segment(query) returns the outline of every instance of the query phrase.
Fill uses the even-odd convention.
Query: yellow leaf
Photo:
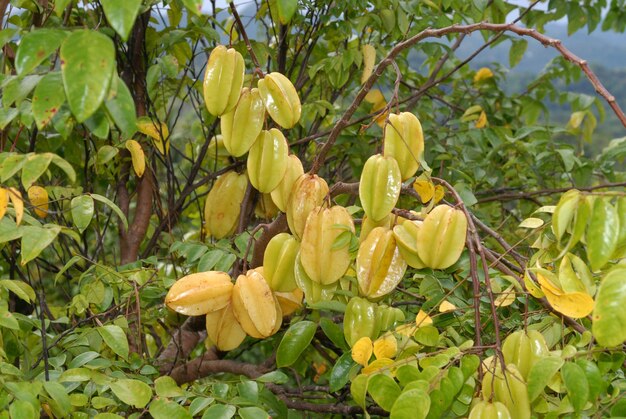
[[[131,154],[133,168],[138,177],[142,177],[144,173],[145,169],[145,156],[142,148],[139,142],[131,139],[126,141],[125,145]]]
[[[375,63],[376,57],[376,49],[371,45],[367,44],[362,46],[363,62],[364,66],[363,71],[361,78],[361,85],[371,76]]]
[[[24,204],[21,193],[19,190],[13,187],[8,188],[10,201],[13,203],[15,213],[16,223],[19,227],[23,216],[24,210]]]
[[[487,117],[485,112],[483,111],[481,111],[481,112],[477,120],[476,119],[475,128],[479,129],[482,128],[484,128],[487,124]]]
[[[444,197],[445,195],[445,191],[443,186],[441,185],[437,185],[435,186],[434,197],[434,203],[436,204],[440,202]]]
[[[6,189],[2,188],[0,188],[0,220],[3,218],[6,212],[8,205],[9,197],[9,193]]]
[[[374,355],[377,359],[388,358],[394,358],[397,352],[398,347],[396,338],[392,335],[388,334],[377,339],[373,344],[373,349]]]
[[[383,369],[388,369],[388,367],[394,364],[394,360],[387,358],[382,358],[374,361],[361,370],[361,374],[371,374],[379,371]]]
[[[433,325],[433,321],[431,317],[426,313],[422,310],[420,309],[416,316],[416,320],[415,322],[418,327],[429,325]]]
[[[365,101],[374,105],[381,103],[386,103],[386,101],[382,93],[379,89],[371,89],[366,95],[364,99]]]
[[[352,348],[351,355],[354,361],[359,364],[363,366],[367,366],[368,362],[371,357],[373,350],[373,346],[372,342],[370,338],[366,336],[361,338],[356,342]]]
[[[147,117],[142,117],[137,120],[137,127],[140,132],[152,138],[155,146],[160,153],[164,155],[169,152],[169,131],[166,124],[158,121],[154,121]]]
[[[474,83],[479,83],[483,81],[493,77],[493,73],[489,68],[483,67],[483,68],[479,69],[474,76]]]
[[[40,218],[44,218],[47,216],[48,208],[48,195],[47,191],[43,187],[37,186],[32,186],[27,190],[29,200],[34,209],[35,214]]]
[[[446,300],[443,300],[439,307],[439,312],[447,312],[456,310],[456,306]]]
[[[537,287],[535,283],[533,281],[527,273],[525,276],[524,274],[524,281],[525,287],[529,294],[536,298],[542,298],[545,296],[544,294],[539,287]]]
[[[435,193],[435,187],[430,179],[423,179],[417,178],[413,184],[413,187],[419,196],[422,203],[424,204],[430,201],[434,197]]]
[[[495,299],[494,303],[496,307],[505,307],[511,305],[515,300],[516,296],[513,284],[505,290]]]
[[[588,316],[593,311],[595,303],[591,296],[582,292],[577,292],[558,294],[553,293],[549,288],[544,288],[542,285],[542,289],[545,294],[546,298],[555,310],[569,317],[576,318],[582,318]]]
[[[560,295],[564,293],[558,286],[551,281],[544,275],[543,275],[539,273],[536,274],[537,280],[541,288],[544,293],[545,293],[546,288],[548,290],[552,293],[558,295]]]
[[[410,337],[414,335],[415,331],[417,330],[417,326],[413,324],[404,324],[396,327],[395,332],[396,332],[404,336]]]

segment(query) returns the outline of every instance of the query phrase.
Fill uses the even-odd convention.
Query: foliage
[[[70,0],[26,2],[0,1],[2,59],[0,137],[0,417],[222,417],[257,418],[370,414],[401,418],[469,416],[471,410],[508,409],[514,417],[574,415],[626,417],[623,343],[626,338],[624,267],[626,252],[626,173],[617,169],[626,155],[624,130],[591,158],[583,152],[608,111],[626,120],[588,68],[560,43],[540,34],[547,23],[566,18],[569,32],[603,30],[624,32],[626,8],[619,0],[534,2],[523,6],[503,0],[343,1],[277,0],[203,10],[199,0],[74,2]],[[282,214],[272,203],[290,208],[281,191],[276,170],[262,159],[266,144],[254,150],[255,162],[228,154],[223,119],[209,113],[204,103],[224,99],[202,85],[208,57],[217,45],[229,45],[242,55],[246,70],[242,85],[253,88],[264,75],[282,88],[261,87],[264,100],[292,83],[296,88],[287,99],[293,113],[299,96],[302,115],[279,126],[269,118],[255,122],[268,130],[267,143],[285,140],[308,172],[320,175],[315,192],[335,207],[311,223]],[[213,301],[215,290],[203,288],[213,320],[260,334],[223,353],[214,346],[233,342],[201,317],[185,317],[164,306],[165,296],[179,278],[207,271],[227,272],[226,285],[242,302]],[[380,151],[388,124],[402,110],[418,117],[424,137],[416,175],[381,166],[362,174],[365,163]],[[560,53],[533,79],[511,92],[504,69],[496,62],[476,72],[468,64],[484,49],[510,39],[510,66],[523,62],[528,43],[541,42]],[[299,224],[298,240],[324,236],[308,252],[331,249],[320,269],[333,270],[346,261],[340,280],[327,283],[307,273],[322,256],[299,257],[297,240],[281,234]],[[551,125],[547,102],[569,104],[569,123]],[[362,243],[394,253],[397,239],[402,255],[392,260],[360,255]],[[275,321],[259,326],[268,309],[242,320],[241,313],[268,300]],[[468,37],[483,39],[482,46],[467,58],[454,53]],[[590,79],[599,95],[572,93],[565,86]],[[247,170],[255,176],[238,175],[234,205],[232,187],[208,194],[233,174]],[[286,275],[261,286],[262,264]],[[298,287],[293,296],[261,291],[279,285]],[[381,275],[378,263],[397,268],[393,280]],[[371,282],[365,290],[358,278],[360,269],[369,269]],[[457,228],[441,233],[438,212]],[[408,239],[422,228],[432,233],[413,244]],[[388,184],[371,186],[388,169]],[[403,175],[400,194],[388,195]],[[359,181],[373,187],[359,194]],[[430,248],[432,236],[446,242]],[[229,286],[242,272],[247,279]]]

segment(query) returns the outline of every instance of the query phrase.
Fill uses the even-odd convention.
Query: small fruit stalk
[[[393,157],[398,163],[401,173],[401,177],[403,181],[408,179],[415,175],[419,167],[424,150],[424,138],[421,124],[416,116],[408,112],[402,112],[401,114],[389,114],[389,121],[386,125],[384,131],[384,156]]]
[[[300,255],[302,266],[312,281],[325,285],[331,284],[339,280],[346,273],[351,261],[349,250],[349,241],[342,243],[337,240],[344,234],[354,234],[355,228],[349,212],[343,206],[334,206],[330,208],[317,207],[312,210],[307,219],[301,244]]]
[[[210,55],[207,65],[203,85],[203,93],[207,109],[209,113],[216,116],[220,116],[234,109],[239,99],[242,87],[245,70],[244,61],[242,55],[234,49],[226,47],[222,45],[218,45],[213,50]]]
[[[236,229],[238,224],[241,204],[243,200],[248,183],[248,177],[244,174],[239,174],[234,171],[229,171],[218,178],[207,197],[204,210],[205,226],[207,233],[217,239],[220,239],[233,233]]]
[[[295,88],[289,79],[281,73],[273,72],[268,74],[262,79],[258,81],[258,89],[265,105],[266,110],[272,119],[280,126],[287,129],[292,128],[299,121],[301,114],[301,104],[300,99]]]
[[[391,157],[386,157],[379,154],[370,157],[366,162],[360,179],[359,190],[359,195],[364,212],[372,221],[377,222],[389,215],[396,204],[398,200],[402,186],[400,169],[395,159]]]

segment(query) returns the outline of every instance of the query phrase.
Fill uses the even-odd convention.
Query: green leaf
[[[336,362],[331,371],[329,381],[329,387],[331,392],[337,391],[343,388],[348,382],[350,378],[350,371],[354,365],[356,365],[352,358],[351,353],[349,351],[342,354]]]
[[[183,396],[184,392],[177,384],[174,379],[169,376],[161,376],[155,380],[155,392],[157,396],[162,397],[176,397]]]
[[[414,381],[419,379],[421,375],[418,367],[414,365],[409,364],[403,365],[397,368],[396,373],[396,377],[400,383],[401,386],[404,387],[410,383]]]
[[[112,383],[110,387],[114,394],[125,404],[138,408],[142,408],[146,406],[152,397],[152,390],[148,385],[141,381],[134,379],[121,379],[113,383]]]
[[[93,217],[94,213],[94,201],[92,197],[88,195],[81,195],[72,199],[70,204],[71,209],[72,219],[75,225],[81,233],[88,227]]]
[[[53,381],[47,381],[43,383],[45,391],[49,394],[53,401],[56,406],[55,406],[59,412],[63,417],[68,415],[72,407],[70,401],[67,391],[63,385],[57,382]]]
[[[125,333],[122,328],[116,325],[106,325],[97,328],[99,333],[105,342],[111,349],[114,353],[127,360],[129,353],[129,347],[127,338]]]
[[[567,390],[567,392],[573,407],[576,412],[582,411],[589,397],[589,385],[584,370],[578,365],[572,362],[566,362],[561,369],[561,376]]]
[[[562,195],[553,213],[552,220],[554,233],[559,243],[570,224],[573,219],[580,200],[580,190],[572,189]]]
[[[95,200],[105,204],[106,205],[112,209],[118,216],[122,221],[126,229],[128,229],[128,222],[125,216],[121,210],[117,205],[107,198],[103,196],[96,194],[90,194],[91,197]]]
[[[19,324],[17,320],[14,315],[3,307],[0,307],[0,326],[9,329],[16,330],[20,330]]]
[[[353,399],[361,408],[366,409],[366,397],[370,375],[360,374],[353,379],[350,388],[351,394]]]
[[[30,154],[25,160],[22,167],[21,180],[23,185],[26,190],[47,170],[52,160],[53,153],[45,153],[41,154]]]
[[[70,35],[62,44],[60,52],[62,73],[67,98],[72,112],[79,123],[83,122],[93,114],[100,106],[106,97],[115,67],[115,49],[111,40],[103,34],[89,30],[78,30]]]
[[[36,296],[34,291],[30,285],[20,280],[2,279],[0,281],[0,285],[6,289],[12,292],[21,299],[29,303],[35,301]]]
[[[480,358],[476,355],[470,354],[462,357],[460,363],[460,367],[466,380],[473,375],[477,371],[480,364]]]
[[[182,0],[182,2],[187,9],[194,14],[198,16],[200,16],[202,7],[203,0]]]
[[[239,416],[243,419],[267,419],[271,416],[266,412],[258,407],[246,407],[244,408],[240,408],[238,412]]]
[[[0,47],[3,47],[6,43],[10,42],[13,37],[19,32],[16,28],[6,28],[1,30],[0,31]]]
[[[49,226],[45,228],[36,226],[22,226],[21,249],[22,249],[21,258],[21,265],[23,266],[30,261],[38,257],[41,252],[53,242],[62,229],[58,226]]]
[[[155,419],[191,419],[192,415],[182,406],[175,402],[169,400],[159,399],[155,399],[150,405],[149,411],[151,416]]]
[[[528,384],[527,384],[529,400],[532,403],[543,391],[545,387],[559,370],[564,362],[562,358],[554,356],[548,356],[537,361],[531,368],[528,375]]]
[[[67,32],[54,29],[38,29],[25,34],[20,42],[19,47],[15,56],[15,67],[18,75],[28,74],[40,64],[58,48],[67,36]]]
[[[9,407],[9,415],[11,418],[30,419],[36,419],[40,418],[39,412],[35,412],[35,409],[32,404],[24,400],[16,399],[11,404]]]
[[[329,318],[324,317],[320,319],[320,326],[325,335],[331,340],[334,345],[341,349],[345,350],[349,349],[342,329],[339,325],[335,323]]]
[[[42,76],[36,75],[30,75],[22,78],[13,77],[4,87],[3,96],[3,105],[5,109],[14,103],[17,108],[42,79]]]
[[[411,389],[400,394],[394,403],[389,414],[391,419],[422,419],[426,417],[430,408],[430,399],[427,393],[419,389]]]
[[[378,374],[371,377],[369,381],[368,390],[374,401],[382,408],[387,411],[391,411],[392,408],[401,391],[399,386],[394,379],[387,375],[383,374]]]
[[[280,371],[276,370],[277,371],[272,371],[261,376],[255,379],[258,382],[266,383],[268,382],[278,384],[283,384],[289,381],[289,377],[284,373]]]
[[[523,39],[512,41],[512,45],[509,51],[509,63],[511,68],[517,66],[523,57],[528,45],[527,41]]]
[[[428,346],[436,346],[439,341],[439,333],[437,329],[433,326],[428,325],[418,328],[414,335],[415,340],[423,345]]]
[[[74,169],[72,165],[68,162],[56,154],[52,154],[52,163],[65,172],[69,179],[70,183],[74,183],[76,180],[76,174]]]
[[[105,103],[106,110],[123,134],[123,138],[129,138],[137,131],[136,118],[136,108],[131,94],[128,88],[121,78],[115,75],[113,80],[115,87],[115,92],[113,89]]]
[[[61,72],[50,72],[43,77],[34,90],[32,101],[32,113],[39,130],[42,130],[52,119],[57,113],[62,105],[65,101],[65,94]]]
[[[589,360],[585,359],[577,359],[576,362],[584,371],[589,385],[589,401],[595,402],[598,396],[603,392],[606,387],[607,383],[603,379],[602,375],[597,365],[593,362]]]
[[[203,410],[207,407],[214,402],[214,398],[210,397],[198,397],[193,399],[189,406],[189,411],[192,416],[196,416]]]
[[[279,18],[281,24],[285,25],[289,23],[296,12],[298,8],[298,0],[276,0]]]
[[[590,263],[592,271],[596,271],[602,268],[609,260],[616,249],[619,232],[619,219],[616,208],[600,196],[595,200],[592,213],[587,230],[586,239],[587,256]]]
[[[626,309],[626,281],[624,281],[626,274],[626,269],[622,268],[618,268],[610,271],[602,280],[596,296],[596,302],[592,316],[593,321],[592,328],[592,332],[599,345],[609,347],[620,345],[626,340]]]
[[[292,365],[298,359],[301,354],[310,344],[317,328],[317,324],[311,321],[300,321],[291,325],[284,335],[278,347],[276,357],[276,363],[279,368]]]
[[[84,121],[85,125],[94,136],[101,139],[106,139],[109,135],[110,130],[110,126],[109,121],[103,109],[99,107],[91,116]]]
[[[101,0],[101,4],[107,19],[112,28],[117,32],[124,41],[127,41],[129,33],[133,26],[141,5],[141,0]]]
[[[236,412],[236,408],[231,405],[213,405],[205,411],[201,419],[229,419],[233,417]]]
[[[0,108],[0,129],[4,129],[14,118],[18,116],[19,112],[18,109],[14,108],[10,108],[6,109],[4,108]]]

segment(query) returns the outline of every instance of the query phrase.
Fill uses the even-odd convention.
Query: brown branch
[[[599,189],[626,187],[626,182],[617,182],[615,183],[610,183],[586,187],[570,187],[550,189],[546,189],[535,191],[515,193],[507,192],[479,199],[476,203],[483,203],[497,201],[506,201],[513,200],[528,199],[539,196],[544,196],[553,195],[558,193],[562,193],[574,188],[584,192],[592,192]]]
[[[287,231],[288,227],[287,220],[285,214],[281,213],[273,222],[264,226],[263,231],[259,238],[255,241],[252,260],[250,264],[251,269],[263,265],[263,257],[267,246],[272,237],[273,237],[280,233]],[[255,239],[251,236],[251,240]]]
[[[254,72],[258,74],[260,78],[264,78],[264,73],[260,66],[259,62],[254,52],[242,21],[233,2],[229,2],[229,6],[230,8],[240,33],[243,39],[249,54],[255,66]]]
[[[594,87],[597,93],[605,99],[625,128],[626,126],[626,116],[617,103],[615,98],[604,86],[588,66],[587,61],[583,60],[562,45],[561,41],[546,36],[533,29],[524,28],[511,23],[507,24],[497,24],[485,22],[466,25],[456,25],[435,29],[426,29],[406,40],[397,44],[389,53],[375,68],[372,74],[364,84],[351,104],[329,134],[329,137],[322,147],[317,156],[310,171],[311,175],[318,172],[325,160],[328,153],[341,132],[348,124],[356,110],[376,81],[400,53],[424,39],[432,37],[441,37],[453,33],[469,34],[476,31],[485,30],[495,32],[512,32],[520,36],[525,36],[535,39],[547,47],[555,48],[564,58],[580,67]]]
[[[166,374],[172,371],[173,368],[179,365],[186,360],[193,350],[206,335],[204,331],[205,327],[205,316],[194,316],[186,319],[183,323],[174,333],[168,345],[158,357],[155,361],[155,365],[158,367],[161,374]]]
[[[179,384],[189,383],[197,379],[205,377],[212,374],[223,373],[229,373],[241,375],[254,379],[270,371],[261,365],[249,364],[231,360],[217,359],[216,352],[210,351],[201,356],[183,365],[174,368],[169,375]]]

